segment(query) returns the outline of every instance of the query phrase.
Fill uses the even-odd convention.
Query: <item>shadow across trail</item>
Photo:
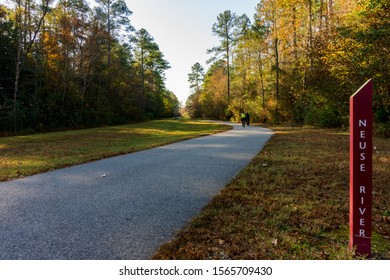
[[[272,131],[258,127],[243,128],[239,125],[229,123],[234,129],[218,134],[185,141],[153,149],[115,157],[32,176],[17,180],[0,183],[0,259],[5,260],[21,259],[64,260],[97,260],[148,259],[159,246],[173,237],[176,231],[193,217],[259,152],[272,135]]]

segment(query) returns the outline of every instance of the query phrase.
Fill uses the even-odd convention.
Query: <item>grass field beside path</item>
[[[257,155],[247,167],[225,188],[212,201],[190,224],[178,233],[176,238],[161,247],[159,251],[154,255],[153,259],[279,259],[348,259],[363,258],[354,255],[348,250],[349,234],[349,135],[340,131],[305,128],[273,128],[275,133],[262,152]],[[390,139],[374,138],[373,171],[373,228],[372,251],[374,259],[390,259]]]
[[[0,138],[0,181],[3,181],[43,172],[113,156],[147,149],[196,137],[209,135],[231,129],[229,126],[202,121],[178,120],[160,120],[135,124],[59,132]]]

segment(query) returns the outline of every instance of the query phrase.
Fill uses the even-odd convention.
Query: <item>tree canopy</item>
[[[251,21],[246,14],[239,16],[228,10],[218,14],[211,30],[220,40],[218,46],[210,46],[208,52],[211,56],[206,70],[196,61],[188,76],[192,94],[185,103],[191,117],[235,119],[242,110],[249,111],[254,121],[302,124],[330,127],[348,126],[349,98],[365,81],[372,78],[374,83],[374,112],[376,124],[384,131],[390,130],[390,19],[390,4],[388,0],[260,0]],[[145,29],[135,30],[131,23],[131,11],[124,0],[98,0],[93,4],[84,0],[10,0],[0,6],[0,132],[40,130],[115,124],[161,117],[173,116],[178,110],[179,104],[177,97],[165,87],[165,72],[170,66],[152,35]]]
[[[131,11],[123,0],[98,0],[92,9],[90,2],[83,0],[13,0],[0,6],[0,132],[56,129],[70,127],[80,127],[115,124],[161,117],[171,117],[178,111],[179,102],[176,96],[165,87],[165,72],[170,66],[157,44],[145,29],[135,31],[131,24]]]
[[[189,97],[187,104],[190,115],[200,115],[205,118],[221,115],[223,119],[237,118],[241,110],[249,111],[254,121],[266,121],[276,123],[289,123],[314,125],[324,127],[335,127],[348,126],[349,106],[349,98],[363,83],[372,78],[374,83],[374,111],[376,123],[390,126],[390,57],[389,53],[390,31],[389,26],[390,2],[386,0],[361,0],[357,1],[337,0],[262,0],[258,3],[252,22],[245,15],[239,18],[248,20],[232,20],[238,17],[230,11],[226,11],[218,16],[212,30],[221,40],[221,45],[211,49],[209,53],[224,53],[215,64],[212,64],[201,87]]]

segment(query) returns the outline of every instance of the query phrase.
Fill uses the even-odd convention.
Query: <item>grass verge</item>
[[[29,135],[25,136],[7,137],[0,138],[0,181],[8,180],[73,165],[117,155],[138,151],[196,137],[208,135],[230,129],[231,127],[214,123],[198,121],[182,120],[161,120],[136,124],[60,132]]]
[[[154,255],[153,259],[334,259],[357,259],[348,249],[349,225],[349,134],[337,131],[306,128],[275,128],[275,134],[265,147],[242,172],[205,207],[199,216],[193,219],[190,224],[178,233],[176,238],[165,244]],[[372,243],[373,259],[390,259],[390,141],[384,139],[374,138],[373,175],[373,238]]]

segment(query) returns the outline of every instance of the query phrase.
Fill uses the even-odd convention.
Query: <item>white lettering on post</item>
[[[367,134],[366,130],[367,124],[367,119],[360,119],[358,122],[359,131],[358,129],[357,136],[359,137],[357,145],[358,145],[358,149],[359,171],[362,173],[361,176],[365,176],[365,172],[367,171],[367,161],[369,153],[368,149]],[[366,218],[365,216],[367,212],[367,206],[365,205],[367,192],[365,185],[360,185],[359,192],[360,207],[358,209],[359,218],[357,221],[359,226],[358,231],[358,236],[362,237],[366,237]]]
[[[363,120],[359,120],[359,124],[358,125],[360,129],[359,134],[359,142],[358,146],[359,152],[359,162],[360,160],[359,167],[359,171],[362,172],[366,172],[367,148],[366,134],[366,130],[364,130],[367,126],[367,120],[365,119]],[[364,237],[366,236],[366,232],[365,228],[366,224],[365,215],[367,209],[366,207],[359,207],[359,211],[358,213],[360,214],[359,221],[359,235],[360,237]],[[360,196],[360,202],[362,206],[364,205],[364,200],[366,193],[366,187],[364,186],[360,186],[359,192]]]

